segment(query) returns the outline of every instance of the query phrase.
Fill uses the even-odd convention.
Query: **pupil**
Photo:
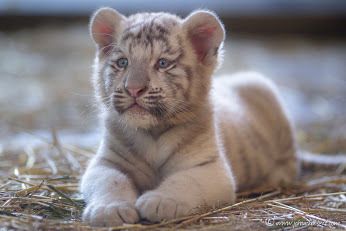
[[[165,67],[167,63],[166,61],[162,59],[161,61],[160,59],[160,65],[161,67]]]

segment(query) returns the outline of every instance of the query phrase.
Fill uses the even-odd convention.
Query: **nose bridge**
[[[147,71],[143,68],[136,68],[130,72],[129,73],[126,79],[125,84],[125,88],[128,89],[141,89],[147,86],[149,80]]]

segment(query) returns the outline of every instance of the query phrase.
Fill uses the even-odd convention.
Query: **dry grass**
[[[0,154],[0,230],[91,230],[92,228],[81,222],[80,217],[84,204],[78,191],[78,181],[88,158],[93,155],[93,150],[85,150],[77,147],[61,144],[58,139],[55,132],[53,132],[52,141],[46,140],[46,145],[19,151],[10,151],[2,150]],[[301,181],[291,187],[276,189],[259,189],[254,192],[246,192],[239,194],[237,203],[229,206],[218,208],[201,208],[201,213],[171,221],[167,221],[157,224],[149,224],[144,221],[140,224],[119,226],[111,228],[111,230],[169,230],[173,229],[186,230],[243,230],[254,229],[258,230],[277,229],[300,229],[327,228],[346,229],[346,183],[345,166],[337,166],[337,167],[321,171],[306,171]]]

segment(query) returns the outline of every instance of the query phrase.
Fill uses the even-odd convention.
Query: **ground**
[[[49,26],[22,30],[14,32],[0,33],[0,230],[76,230],[90,230],[91,228],[81,222],[80,217],[84,204],[78,191],[78,182],[88,160],[95,152],[99,139],[97,116],[97,106],[93,102],[92,91],[89,80],[94,47],[89,39],[86,24],[67,26]],[[224,64],[217,74],[231,73],[242,70],[257,70],[272,78],[278,85],[288,111],[295,124],[299,148],[316,153],[337,154],[346,153],[346,67],[343,63],[346,59],[346,43],[338,39],[309,38],[296,36],[282,37],[264,37],[245,35],[233,35],[230,31],[225,46]],[[236,204],[218,208],[201,208],[201,213],[171,221],[165,221],[159,224],[149,224],[144,221],[140,224],[114,227],[114,230],[136,230],[140,229],[161,230],[172,229],[191,230],[202,229],[207,230],[282,229],[317,228],[321,227],[346,229],[346,176],[345,165],[330,166],[326,168],[322,166],[305,165],[298,184],[274,189],[264,188],[240,194]]]

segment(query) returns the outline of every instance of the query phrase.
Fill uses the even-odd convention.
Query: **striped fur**
[[[225,203],[233,203],[235,199],[235,192],[266,184],[275,186],[283,182],[291,182],[296,174],[295,145],[289,122],[276,95],[274,86],[266,79],[254,73],[243,73],[236,76],[211,79],[211,77],[220,60],[224,31],[223,27],[216,15],[207,11],[194,12],[184,19],[167,13],[142,13],[126,17],[109,8],[103,8],[96,12],[91,21],[91,33],[97,47],[93,81],[104,124],[104,135],[97,154],[91,161],[82,179],[81,189],[87,204],[82,218],[93,225],[106,226],[137,222],[141,218],[156,221],[178,217],[192,213],[197,206],[205,205],[212,206]],[[145,87],[144,93],[136,99],[128,94],[125,86],[129,82]],[[158,67],[158,61],[161,57],[169,61],[169,68],[163,69]],[[117,64],[117,59],[126,57],[129,65],[121,69]],[[135,101],[140,106],[131,107]]]

